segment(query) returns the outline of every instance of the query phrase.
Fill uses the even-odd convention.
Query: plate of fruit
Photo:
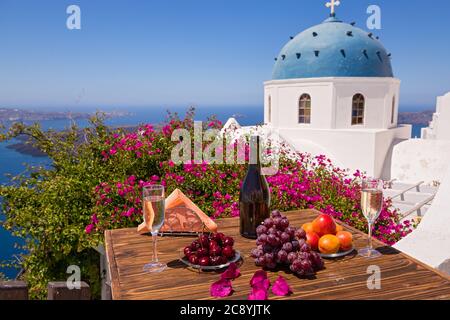
[[[343,227],[336,223],[334,219],[330,216],[325,214],[320,214],[313,222],[304,224],[302,228],[306,233],[306,240],[313,250],[319,253],[322,258],[331,259],[343,257],[351,254],[354,250],[353,237],[352,233],[345,231]]]
[[[313,251],[311,247],[307,242],[306,232],[302,229],[291,226],[287,217],[282,215],[280,211],[276,210],[257,228],[257,234],[256,247],[251,252],[251,256],[254,260],[256,266],[271,270],[277,270],[277,268],[288,268],[295,274],[301,277],[306,277],[313,276],[319,271],[324,269],[324,262],[318,252]]]
[[[182,249],[181,250],[181,257],[180,261],[192,268],[204,271],[217,271],[228,267],[232,263],[234,263],[240,260],[241,256],[240,252],[234,249],[234,238],[226,236],[222,233],[216,233],[214,234],[202,234],[189,245]]]

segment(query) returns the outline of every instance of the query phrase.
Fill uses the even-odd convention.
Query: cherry
[[[210,249],[215,247],[219,247],[219,245],[217,241],[215,240],[210,240],[208,244]]]
[[[235,250],[230,246],[226,246],[222,251],[223,256],[225,256],[225,257],[230,259],[234,257],[235,255]]]
[[[199,258],[195,255],[191,255],[189,258],[189,262],[193,265],[198,265],[199,263]]]
[[[209,266],[210,264],[210,258],[206,256],[205,256],[201,258],[200,257],[199,264],[201,266]]]
[[[189,258],[192,254],[192,251],[190,246],[185,248],[184,249],[184,255]]]
[[[221,263],[222,265],[221,260],[221,256],[212,256],[214,257],[210,257],[210,261],[211,265],[216,266],[220,265]]]
[[[199,241],[195,240],[197,241],[192,242],[191,246],[191,250],[194,251],[196,251],[201,248],[201,243],[200,245]]]
[[[229,246],[233,247],[234,243],[234,239],[231,237],[225,237],[223,241],[223,245],[225,246]]]
[[[203,234],[199,236],[199,240],[198,240],[202,247],[207,247],[209,242],[209,237],[206,235]]]
[[[219,265],[223,265],[228,263],[228,258],[224,256],[221,256],[220,259],[220,261]]]
[[[205,248],[201,248],[197,251],[197,255],[199,258],[204,257],[209,255],[209,253],[207,249]]]
[[[220,256],[222,252],[222,250],[219,246],[215,246],[217,247],[210,248],[209,254],[211,255],[209,256],[215,257]]]

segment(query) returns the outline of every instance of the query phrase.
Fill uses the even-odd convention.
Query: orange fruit
[[[321,237],[319,241],[319,251],[324,254],[334,254],[340,251],[340,241],[338,237],[334,235],[324,235],[326,236]]]
[[[345,251],[350,250],[353,246],[353,237],[351,233],[346,231],[342,231],[337,233],[336,237],[339,239],[341,250]]]
[[[302,228],[306,233],[314,232],[313,228],[312,223],[307,223],[303,225]]]
[[[336,234],[342,231],[344,231],[344,228],[340,225],[336,224]]]

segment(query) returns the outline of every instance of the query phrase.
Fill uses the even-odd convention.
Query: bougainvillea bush
[[[90,127],[83,129],[73,127],[63,132],[44,132],[37,126],[15,125],[3,134],[2,139],[10,139],[23,134],[31,137],[31,143],[47,154],[52,161],[52,166],[48,168],[30,168],[28,173],[14,179],[10,185],[0,187],[0,195],[3,199],[3,210],[6,216],[4,227],[26,240],[28,254],[24,256],[23,265],[26,279],[31,287],[30,294],[35,298],[44,298],[48,281],[67,280],[66,268],[70,265],[81,266],[83,280],[89,282],[97,296],[99,291],[98,256],[93,249],[102,244],[104,230],[127,227],[135,227],[142,221],[141,194],[143,185],[164,184],[169,194],[178,187],[206,213],[214,219],[239,216],[239,190],[246,173],[246,164],[216,164],[189,162],[177,165],[171,160],[171,153],[177,142],[172,140],[173,130],[183,128],[194,134],[194,111],[190,109],[182,120],[175,114],[170,114],[165,123],[157,126],[145,125],[132,129],[112,129],[104,125],[101,117],[93,118]],[[325,156],[314,157],[300,153],[293,159],[282,145],[280,149],[280,167],[277,174],[267,177],[271,192],[272,208],[284,211],[307,208],[314,208],[330,215],[363,231],[367,231],[367,225],[360,211],[360,190],[357,182],[361,175],[360,171],[353,174],[334,166]],[[411,231],[412,227],[408,222],[400,223],[398,214],[387,201],[375,228],[375,236],[388,244],[393,244]],[[203,129],[221,129],[222,123],[213,117],[203,124]]]

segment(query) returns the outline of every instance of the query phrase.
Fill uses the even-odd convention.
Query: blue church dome
[[[273,72],[273,80],[304,78],[335,77],[393,77],[391,59],[381,42],[373,35],[351,25],[343,22],[333,16],[322,23],[303,31],[285,45],[277,59]]]

